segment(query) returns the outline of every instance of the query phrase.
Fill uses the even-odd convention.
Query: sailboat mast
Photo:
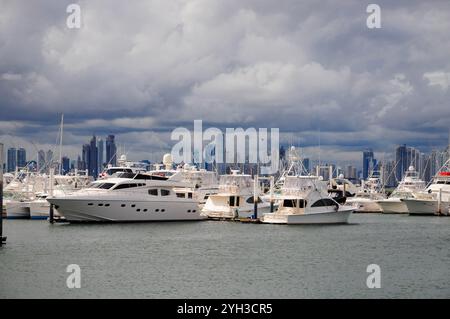
[[[62,114],[61,117],[60,133],[60,137],[59,154],[59,174],[62,175],[62,146],[63,134],[63,130],[64,114]]]

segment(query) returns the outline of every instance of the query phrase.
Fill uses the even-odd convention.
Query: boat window
[[[230,196],[229,199],[229,205],[232,206],[230,207],[235,206],[235,197],[234,196]]]
[[[176,193],[176,196],[179,198],[185,198],[185,194],[183,193]]]
[[[188,198],[191,199],[192,199],[193,195],[190,191],[188,194]]]
[[[114,189],[115,190],[121,189],[130,188],[141,186],[141,184],[121,184],[117,185]]]
[[[238,195],[236,198],[236,205],[237,207],[240,206],[240,198]]]
[[[102,184],[97,184],[99,185],[95,187],[97,188],[104,189],[109,189],[115,185],[114,183],[100,183]]]
[[[313,204],[310,206],[313,207],[332,206],[336,206],[337,204],[336,202],[331,199],[327,198],[324,198],[317,201]]]
[[[166,196],[170,195],[170,191],[166,189],[161,189],[161,196]]]
[[[285,199],[283,202],[283,206],[286,207],[296,207],[296,200],[292,199]]]
[[[445,184],[445,181],[437,181],[436,185],[437,184]]]
[[[210,195],[205,195],[204,198],[204,200],[207,200],[208,199]]]
[[[252,204],[254,203],[254,196],[249,197],[246,201],[247,203]],[[257,202],[257,203],[261,203],[262,202],[261,198],[258,197]]]
[[[156,189],[149,189],[148,191],[149,195],[156,196],[158,195],[158,190]]]
[[[303,199],[300,199],[299,202],[299,208],[305,208],[307,204],[307,201]]]

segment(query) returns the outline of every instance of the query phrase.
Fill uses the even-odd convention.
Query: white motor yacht
[[[350,215],[355,209],[349,206],[342,206],[333,199],[328,196],[327,187],[327,183],[316,176],[286,176],[280,195],[277,197],[278,203],[278,207],[276,211],[272,213],[265,213],[260,220],[264,223],[279,224],[338,224],[347,223]]]
[[[175,179],[145,174],[123,173],[117,177],[96,181],[86,188],[69,195],[48,197],[47,199],[68,222],[125,222],[158,221],[181,221],[206,219],[200,213],[197,201],[190,196],[182,197],[177,194],[174,189],[188,186]]]
[[[406,206],[410,215],[450,215],[450,158],[437,175],[433,179],[432,183],[422,192],[418,192],[414,194],[414,198],[401,199]]]
[[[377,203],[381,208],[383,214],[406,214],[409,212],[406,204],[401,199],[409,199],[416,198],[416,194],[424,190],[427,184],[422,180],[420,178],[418,173],[413,166],[410,166],[406,172],[404,177],[397,187],[387,199],[378,200]]]
[[[255,182],[250,175],[240,174],[238,170],[233,170],[230,175],[222,175],[220,178],[218,194],[209,195],[202,210],[202,214],[213,219],[224,219],[247,218],[254,217]],[[266,212],[270,212],[270,203],[263,201],[261,197],[257,194],[258,199],[257,206],[257,214],[261,215]]]
[[[346,200],[346,204],[350,205],[354,208],[356,213],[381,213],[381,208],[377,201],[387,198],[382,191],[382,186],[380,178],[376,175],[372,175],[367,181],[362,183],[361,188],[356,194],[356,195]]]

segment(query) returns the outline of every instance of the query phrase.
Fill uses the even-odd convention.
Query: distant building
[[[39,150],[38,153],[37,170],[40,171],[44,170],[46,166],[45,163],[45,152],[43,150]]]
[[[50,150],[48,150],[46,156],[46,163],[50,168],[50,166],[52,163],[54,159],[53,156],[53,152]]]
[[[82,160],[81,162],[82,170],[88,170],[88,165],[90,158],[90,145],[88,144],[84,144],[82,148]]]
[[[16,170],[17,164],[17,150],[14,148],[9,148],[7,152],[7,171],[9,172],[13,172]]]
[[[64,156],[63,158],[62,156],[62,174],[65,175],[70,172],[70,159],[68,157]]]
[[[409,166],[413,166],[418,171],[420,171],[420,154],[419,150],[411,147],[407,147],[406,145],[402,145],[397,147],[396,152],[396,161],[397,165],[396,170],[396,177],[397,181],[403,180],[402,179]]]
[[[309,174],[310,172],[310,159],[308,158],[303,158],[302,161],[303,168],[307,171],[305,172],[303,173]]]
[[[26,167],[27,163],[26,156],[26,150],[23,148],[19,148],[17,151],[17,165],[19,168],[23,168]]]
[[[117,165],[117,156],[116,151],[117,153],[115,142],[115,136],[113,135],[108,135],[106,141],[106,163],[115,166]]]
[[[98,151],[98,172],[102,172],[103,171],[104,155],[104,143],[102,139],[99,139],[97,143]]]
[[[98,176],[98,151],[96,138],[95,134],[91,139],[89,146],[89,158],[88,165],[89,175],[94,177],[95,178],[99,177]]]
[[[363,152],[363,176],[362,176],[364,180],[367,179],[372,172],[376,167],[376,163],[377,164],[375,157],[374,159],[374,154],[372,150],[370,149],[368,149]]]

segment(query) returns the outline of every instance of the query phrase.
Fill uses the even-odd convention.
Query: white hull
[[[65,218],[68,222],[134,222],[157,221],[180,221],[201,220],[206,218],[201,216],[199,210],[198,205],[196,201],[181,201],[177,202],[171,201],[134,201],[114,200],[110,199],[106,200],[63,199],[59,198],[49,198],[48,201],[54,205],[60,215]],[[104,205],[109,204],[109,206]]]
[[[345,208],[338,211],[320,212],[321,213],[298,214],[280,214],[274,213],[266,214],[262,217],[261,221],[264,223],[279,224],[344,224],[348,223],[349,217],[353,211],[353,209],[347,209]]]
[[[390,199],[386,200],[378,201],[377,203],[381,208],[383,214],[408,214],[408,208],[405,203],[400,200],[401,199],[397,199],[393,200]]]
[[[429,199],[430,200],[424,199],[423,200],[417,199],[406,199],[401,201],[407,206],[410,215],[427,215],[429,216],[438,215],[439,207],[437,200]],[[441,215],[449,215],[449,202],[441,202]]]
[[[355,210],[355,212],[360,213],[381,213],[382,211],[381,207],[378,204],[375,200],[367,199],[361,199],[353,198],[347,200],[346,204],[351,205]]]
[[[6,214],[8,219],[29,219],[30,217],[30,211],[29,204],[28,202],[12,201],[7,201],[5,207],[6,205]]]
[[[44,201],[38,200],[40,201],[34,201],[30,202],[30,218],[32,219],[43,220],[47,220],[49,217],[50,204],[46,200]],[[59,216],[58,212],[54,210],[54,215],[55,217],[59,217]]]
[[[254,215],[254,208],[241,208],[237,209],[227,207],[229,208],[224,208],[216,210],[210,210],[203,208],[202,215],[212,219],[226,219],[247,218],[252,218]],[[270,205],[265,204],[260,206],[258,204],[258,208],[257,215],[261,217],[262,215],[270,212]]]

